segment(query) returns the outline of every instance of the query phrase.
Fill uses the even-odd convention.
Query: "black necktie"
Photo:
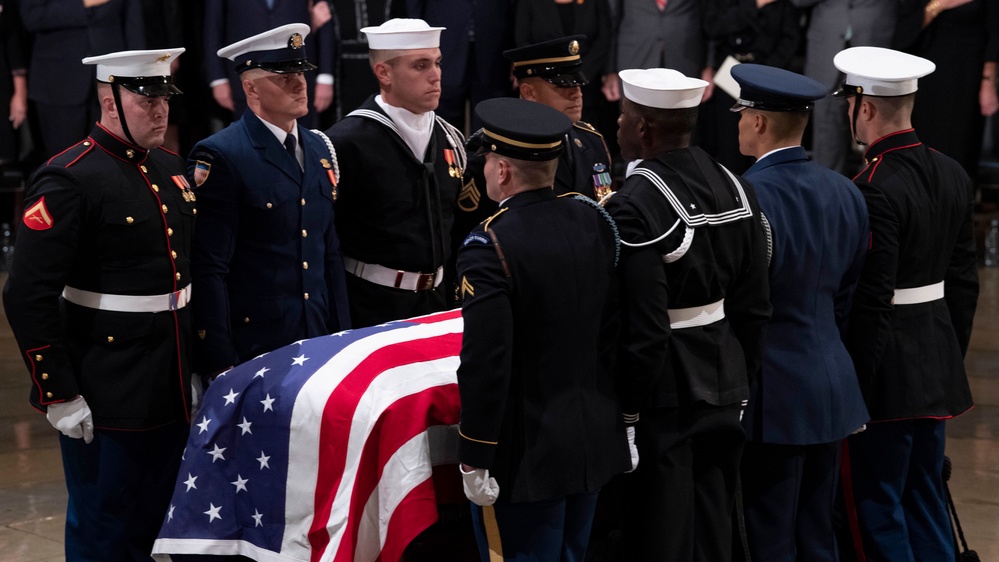
[[[288,152],[296,163],[298,162],[296,154],[297,140],[295,136],[289,133],[286,137],[283,144]]]

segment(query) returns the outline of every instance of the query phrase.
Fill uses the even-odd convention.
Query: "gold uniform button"
[[[82,145],[86,146],[90,146],[91,143],[88,141],[86,141],[82,143],[84,144]]]
[[[171,256],[173,259],[177,259],[177,252],[175,251],[171,251]]]
[[[307,230],[303,229],[302,232],[302,236],[303,238],[307,237]]]
[[[197,213],[197,209],[195,208],[192,209],[192,214],[196,215]]]
[[[130,149],[129,149],[127,150],[126,151],[126,156],[130,159],[132,159],[133,158],[135,154],[134,150]]]
[[[51,398],[53,397],[53,393],[51,392],[47,392],[46,395],[47,398]]]
[[[181,278],[181,273],[177,272],[175,276],[176,280],[178,280],[178,282]]]
[[[163,214],[167,214],[168,213],[168,209],[167,205],[163,204],[161,207]]]
[[[305,292],[307,293],[304,293],[304,299],[307,300],[309,299],[309,293]]]
[[[108,343],[113,343],[115,340],[116,339],[112,336],[108,336],[107,339]]]
[[[250,319],[249,317],[245,317],[243,320],[244,323],[250,323]]]
[[[151,185],[152,189],[156,192],[159,192],[159,188],[157,184],[153,184]]]
[[[270,209],[273,207],[273,204],[269,202],[266,205],[267,208]]]
[[[301,201],[301,205],[304,206],[306,205],[306,201],[305,198],[302,198]]]
[[[126,218],[126,223],[129,224],[133,224],[134,222],[134,221],[133,217],[129,216],[127,217]]]
[[[42,373],[41,378],[44,380],[48,380],[49,376],[49,374],[47,373]]]
[[[172,236],[174,231],[173,230],[172,228],[168,228],[167,232],[168,234],[168,236]]]
[[[303,269],[305,270],[309,269],[307,268],[309,267],[307,262],[303,262]]]
[[[39,362],[43,360],[43,356],[39,354],[35,356],[35,360]]]
[[[147,173],[147,169],[143,164],[141,167],[140,165],[140,169],[143,173]]]

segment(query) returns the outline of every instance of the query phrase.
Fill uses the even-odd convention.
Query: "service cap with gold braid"
[[[479,103],[476,107],[476,113],[483,123],[483,127],[479,132],[481,144],[477,154],[493,153],[519,160],[544,161],[556,159],[563,149],[566,134],[572,126],[571,120],[559,111],[540,103],[514,98],[494,98]]]
[[[503,52],[504,56],[512,61],[514,75],[519,79],[538,77],[556,86],[567,87],[588,85],[588,81],[582,71],[582,63],[580,52],[586,39],[586,35],[573,35],[509,50]]]
[[[236,72],[241,73],[249,69],[258,68],[278,74],[287,74],[315,70],[317,67],[307,61],[304,45],[305,37],[309,34],[310,26],[301,22],[281,26],[247,38],[217,50],[217,56],[233,61]]]

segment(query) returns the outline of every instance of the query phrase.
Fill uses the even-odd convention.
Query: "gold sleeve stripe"
[[[470,441],[480,443],[492,445],[496,445],[499,443],[497,442],[487,441],[471,438],[465,435],[461,432],[460,427],[459,428],[459,434],[461,437]]]

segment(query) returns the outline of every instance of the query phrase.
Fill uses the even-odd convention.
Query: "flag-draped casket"
[[[300,341],[256,358],[221,375],[207,391],[193,423],[171,503],[153,551],[157,560],[168,560],[170,554],[240,554],[259,561],[396,561],[409,541],[436,520],[437,512],[432,481],[428,429],[458,423],[459,407],[456,376],[463,324],[458,310]]]

